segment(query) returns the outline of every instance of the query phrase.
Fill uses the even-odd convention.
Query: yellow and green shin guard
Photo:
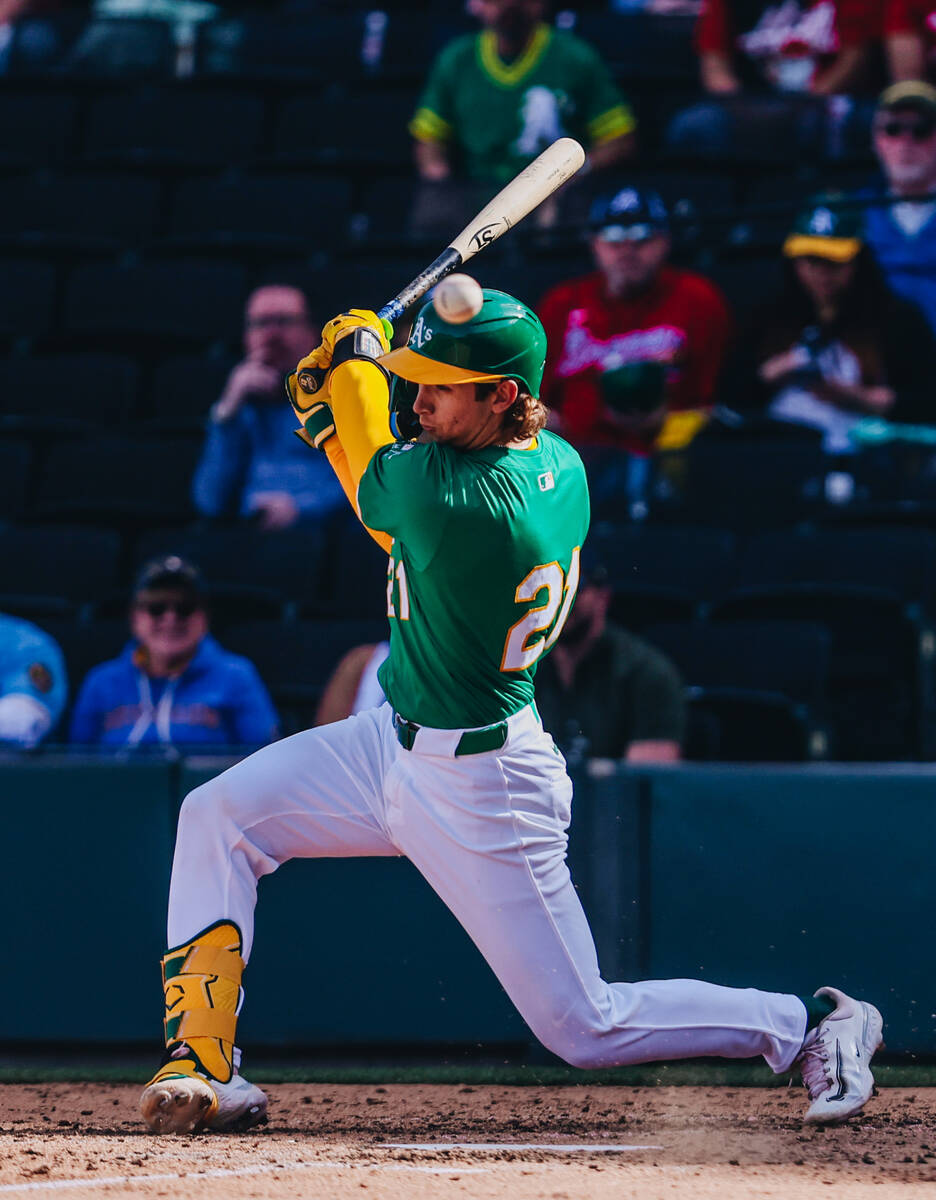
[[[165,1021],[166,1059],[151,1083],[179,1076],[196,1076],[226,1083],[235,1075],[234,1047],[237,1016],[241,999],[241,981],[244,965],[241,955],[242,939],[238,927],[231,921],[222,921],[198,934],[192,941],[168,951],[162,962],[165,1003]]]

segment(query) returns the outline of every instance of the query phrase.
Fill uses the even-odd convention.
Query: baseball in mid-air
[[[483,304],[483,295],[482,288],[475,279],[465,273],[454,273],[441,280],[436,286],[433,293],[433,305],[437,313],[447,322],[455,324],[465,323],[477,315]]]

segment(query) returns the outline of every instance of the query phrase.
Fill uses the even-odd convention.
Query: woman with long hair
[[[788,265],[784,287],[778,298],[758,314],[748,337],[742,339],[744,360],[735,374],[734,385],[741,408],[764,408],[774,419],[815,427],[823,431],[825,449],[844,454],[853,449],[849,431],[863,417],[878,416],[892,420],[923,421],[936,419],[936,407],[930,399],[936,367],[936,342],[922,311],[890,290],[862,236],[860,213],[836,202],[818,202],[800,215],[782,248]]]

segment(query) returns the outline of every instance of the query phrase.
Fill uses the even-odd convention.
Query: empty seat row
[[[142,520],[125,522],[122,529],[100,525],[57,522],[0,525],[0,560],[4,565],[0,604],[27,616],[49,611],[90,613],[98,619],[123,614],[132,578],[145,560],[175,553],[199,565],[220,619],[226,624],[252,618],[280,619],[286,605],[298,617],[341,616],[356,619],[379,618],[385,611],[386,557],[348,513],[331,522],[307,522],[276,533],[263,533],[250,523],[206,522],[188,526],[153,527],[141,534]],[[118,520],[124,503],[136,505],[135,517],[146,502],[146,477],[141,471],[139,497],[113,501],[111,509],[94,511],[94,487],[89,484],[89,497],[61,515],[69,519],[84,513],[102,522]],[[100,469],[99,461],[87,465]]]
[[[162,239],[283,239],[309,246],[326,233],[330,251],[347,239],[412,237],[413,215],[421,185],[412,172],[406,154],[396,175],[362,179],[346,169],[301,161],[288,166],[206,171],[203,166],[171,174],[108,168],[16,171],[0,175],[0,201],[6,217],[3,234],[5,241],[55,239],[79,246],[106,243],[133,246]],[[725,243],[728,218],[744,219],[744,211],[736,211],[736,190],[730,176],[642,167],[626,172],[627,181],[657,189],[672,209],[676,232],[683,244],[702,235],[714,247]],[[571,233],[584,226],[593,188],[585,187],[560,197],[559,223]],[[301,155],[301,143],[294,144],[294,158]],[[532,227],[520,238],[528,240]]]
[[[426,256],[417,252],[350,255],[342,259],[312,258],[312,244],[306,261],[291,253],[280,257],[280,267],[268,259],[252,269],[226,256],[153,256],[132,259],[80,261],[45,255],[0,258],[0,338],[47,339],[62,336],[84,350],[92,349],[87,340],[95,337],[94,350],[115,351],[136,340],[165,353],[164,338],[183,344],[239,343],[244,304],[250,288],[265,282],[291,283],[303,288],[311,300],[313,315],[322,322],[351,305],[379,308],[425,267]],[[525,268],[501,260],[495,255],[479,261],[475,274],[483,286],[507,286],[527,303],[536,304],[546,288],[589,265],[578,250],[572,256],[535,259]],[[330,251],[327,229],[314,238],[318,249]]]
[[[415,4],[406,9],[392,3],[379,10],[329,5],[300,14],[256,13],[202,22],[192,43],[186,26],[144,17],[99,18],[84,22],[76,15],[21,21],[15,28],[7,52],[11,74],[23,76],[62,73],[77,77],[106,77],[166,78],[180,71],[208,77],[270,77],[282,81],[316,79],[344,80],[372,76],[419,78],[437,51],[454,35],[478,27],[451,5],[437,6],[434,14]],[[644,13],[564,12],[560,23],[601,46],[615,71],[654,82],[685,83],[696,80],[691,17],[661,17]]]
[[[309,522],[275,534],[263,533],[249,523],[202,522],[179,524],[190,513],[188,495],[192,464],[200,446],[198,439],[145,435],[70,440],[52,448],[41,467],[35,514],[46,517],[43,523],[0,526],[0,560],[12,585],[2,591],[99,601],[127,580],[143,559],[175,552],[200,564],[210,585],[265,588],[280,599],[304,603],[309,614],[327,612],[340,596],[338,611],[361,618],[382,610],[386,557],[342,510],[335,525]],[[616,528],[595,527],[584,550],[586,574],[600,564],[613,594],[612,616],[637,631],[674,620],[784,619],[784,607],[800,621],[821,604],[828,606],[821,622],[861,624],[852,612],[867,611],[869,645],[880,620],[870,623],[870,613],[911,606],[919,618],[936,616],[936,534],[928,529],[843,529],[826,527],[770,532],[739,538],[726,531],[646,525]],[[0,480],[16,477],[15,456],[8,456]],[[0,439],[0,452],[23,447],[22,441]]]

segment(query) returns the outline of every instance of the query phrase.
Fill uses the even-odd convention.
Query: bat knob
[[[306,394],[315,394],[320,388],[324,380],[325,373],[323,370],[315,368],[308,368],[300,371],[297,376],[298,387]]]

